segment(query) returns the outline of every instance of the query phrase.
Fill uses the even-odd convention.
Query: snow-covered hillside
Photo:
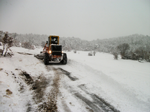
[[[149,112],[150,110],[150,63],[146,62],[141,63],[137,61],[127,60],[123,60],[119,58],[118,60],[114,60],[113,55],[104,53],[96,53],[96,56],[88,56],[88,52],[81,51],[77,51],[77,53],[69,52],[67,53],[68,59],[68,64],[66,65],[52,64],[45,66],[42,60],[36,59],[33,55],[38,53],[43,49],[28,50],[28,49],[13,47],[14,56],[12,58],[8,57],[0,57],[0,111],[9,112],[41,111],[47,108],[49,110],[53,109],[62,112],[87,112],[92,111],[97,112],[101,111],[108,112],[108,111],[113,112],[121,111],[122,112]]]

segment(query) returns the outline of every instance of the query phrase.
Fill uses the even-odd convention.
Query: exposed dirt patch
[[[30,90],[33,90],[33,98],[32,98],[36,104],[40,104],[38,108],[35,110],[38,112],[43,112],[46,108],[48,106],[44,104],[48,104],[45,102],[43,104],[43,100],[46,100],[43,98],[45,94],[45,90],[50,81],[50,80],[45,77],[44,78],[44,74],[42,74],[38,77],[35,79],[35,82],[30,75],[31,74],[26,73],[28,72],[22,71],[21,72],[19,75],[23,77],[21,77],[30,88]],[[26,106],[27,106],[27,112],[33,111],[32,110],[32,106],[29,101]],[[24,87],[25,86],[21,85],[20,91],[24,91]],[[44,110],[43,109],[44,107]]]
[[[58,109],[57,104],[57,98],[59,91],[59,83],[60,77],[57,70],[56,72],[55,70],[55,75],[53,81],[52,87],[53,87],[48,95],[47,100],[48,98],[48,101],[43,103],[44,104],[39,105],[39,110],[43,112],[57,112],[57,107]]]
[[[8,89],[6,91],[7,96],[8,95],[11,95],[12,93],[13,92]]]
[[[48,72],[52,70],[52,68],[53,67],[51,67],[47,65],[45,66]],[[56,69],[54,67],[53,70],[57,71],[56,70],[58,69],[54,70]]]
[[[27,108],[26,112],[32,112],[32,107],[29,101],[26,106],[27,106]]]
[[[11,70],[11,75],[14,80],[15,82],[19,84],[20,89],[17,91],[20,91],[22,94],[25,90],[25,88],[22,82],[19,78],[19,77],[15,75],[17,74],[14,74]],[[8,75],[6,76],[10,75],[10,74],[5,71],[5,73]],[[22,72],[21,71],[21,73],[22,73]]]
[[[59,91],[59,82],[60,78],[59,76],[58,69],[53,68],[54,72],[55,70],[55,76],[54,74],[53,81],[52,88],[50,92],[51,93],[46,94],[45,91],[45,90],[47,86],[50,82],[50,80],[43,76],[45,75],[42,74],[34,81],[31,76],[27,72],[23,71],[20,71],[22,72],[18,75],[22,76],[22,79],[27,83],[25,84],[30,85],[30,89],[33,90],[33,99],[37,105],[38,104],[39,104],[37,109],[36,110],[36,111],[43,112],[57,112],[57,98]],[[27,111],[33,110],[32,109],[32,107],[29,102],[27,105],[27,108],[28,106]],[[51,67],[46,68],[50,71],[51,70],[53,70],[49,68]],[[44,99],[45,97],[43,96],[46,96],[46,99]],[[23,90],[23,85],[22,88]]]
[[[4,70],[2,69],[4,68],[0,68],[0,71]]]
[[[58,73],[58,71],[56,71],[55,74],[53,82],[53,86],[52,84],[53,87],[49,95],[47,105],[48,103],[48,110],[51,112],[56,112],[57,110],[57,98],[59,91],[59,83],[60,77]]]
[[[24,71],[21,71],[18,75],[14,73],[11,71],[11,73],[7,73],[5,70],[5,72],[7,75],[8,77],[8,75],[12,77],[14,79],[14,83],[15,81],[17,83],[19,87],[18,90],[20,93],[24,93],[25,91],[29,91],[29,88],[27,88],[28,85],[32,85],[34,81],[33,80],[31,76],[29,76],[31,75]],[[27,106],[27,112],[30,112],[32,108],[33,103],[29,103],[31,102],[29,101],[28,100],[29,104],[28,102],[26,106]],[[7,96],[8,95],[10,95],[14,93],[12,92],[8,89],[6,91]],[[31,95],[29,94],[31,93],[27,94],[27,95]],[[19,68],[18,70],[20,70]],[[30,100],[32,100],[31,98]]]
[[[32,90],[34,90],[34,96],[33,97],[35,102],[37,103],[42,102],[44,94],[45,94],[45,90],[49,82],[48,78],[47,80],[42,74],[41,76],[39,76],[38,80],[35,81],[32,86]]]
[[[19,84],[20,88],[19,90],[21,94],[22,93],[25,91],[25,86],[21,83]]]
[[[73,81],[75,81],[79,79],[75,77],[73,77],[72,78],[71,73],[61,68],[57,68],[62,71],[62,73],[66,75],[67,77],[68,75],[68,79],[69,78]]]
[[[25,82],[29,85],[34,83],[34,82],[31,76],[30,77],[30,73],[29,75],[26,71],[22,71],[19,75],[23,76],[22,80],[23,78]]]

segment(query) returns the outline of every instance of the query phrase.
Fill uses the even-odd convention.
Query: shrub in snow
[[[17,47],[21,47],[21,43],[15,39],[13,43],[13,45]]]
[[[93,55],[95,56],[96,52],[97,51],[93,51]]]
[[[135,52],[138,56],[138,58],[141,58],[147,60],[145,61],[150,61],[150,51],[144,48],[145,47],[141,47],[137,49],[136,48]]]
[[[118,45],[117,48],[119,50],[120,54],[122,57],[122,59],[125,55],[127,51],[127,49],[128,51],[130,47],[129,44],[125,43]]]
[[[93,51],[92,53],[92,51],[88,53],[88,56],[95,56],[96,52],[97,51]]]
[[[92,55],[91,51],[89,54],[88,52],[88,56],[92,56]]]
[[[74,49],[74,53],[77,53],[76,49],[75,51]]]
[[[118,60],[118,53],[114,52],[112,53],[114,57],[114,59]]]
[[[23,44],[22,42],[22,47],[26,48],[27,49],[35,49],[33,45],[29,42],[24,42]]]

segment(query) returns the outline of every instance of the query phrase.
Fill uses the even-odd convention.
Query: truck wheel
[[[66,63],[67,65],[67,54],[65,52],[63,55],[63,60],[60,62],[65,65]]]
[[[49,54],[47,53],[45,53],[44,58],[44,64],[47,65],[49,64]]]

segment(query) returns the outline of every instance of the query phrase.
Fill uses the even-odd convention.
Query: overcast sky
[[[28,33],[39,34],[48,34],[46,35],[56,34],[62,37],[77,37],[86,40],[90,40],[115,37],[129,35],[137,33],[139,34],[150,35],[150,0],[0,0],[0,30],[4,31],[20,33],[24,34]]]

